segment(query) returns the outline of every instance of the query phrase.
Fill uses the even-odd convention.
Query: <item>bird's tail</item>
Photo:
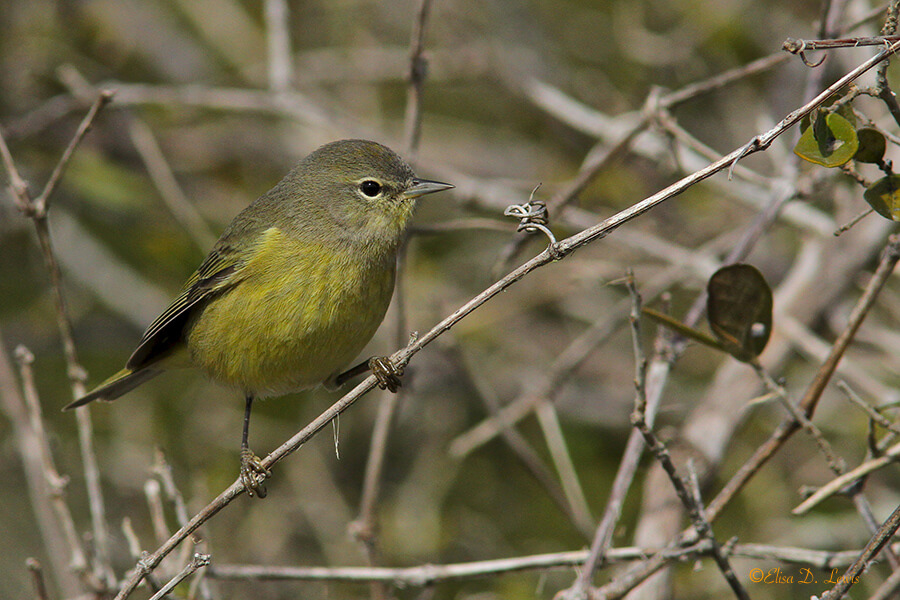
[[[64,412],[84,405],[94,400],[100,400],[111,401],[128,392],[162,372],[161,370],[147,369],[141,369],[134,371],[125,367],[102,383],[95,389],[64,407]]]

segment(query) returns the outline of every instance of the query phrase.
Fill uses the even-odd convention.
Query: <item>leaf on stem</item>
[[[859,143],[854,125],[840,114],[834,113],[825,114],[819,113],[814,120],[811,126],[805,130],[794,149],[795,154],[807,161],[827,167],[838,167],[850,161],[858,151]]]
[[[867,188],[864,194],[864,199],[877,213],[886,218],[895,221],[900,220],[900,185],[900,175],[889,175],[875,182]]]
[[[742,362],[752,362],[761,354],[769,339],[772,327],[772,314],[773,302],[771,289],[758,269],[748,264],[732,264],[724,267],[715,272],[708,282],[707,313],[711,329],[725,350]]]

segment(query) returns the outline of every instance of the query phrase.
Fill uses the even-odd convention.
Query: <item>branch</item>
[[[196,571],[201,568],[209,565],[211,556],[202,554],[194,554],[190,562],[186,565],[184,569],[163,586],[160,590],[151,597],[150,600],[160,600],[164,597],[180,583]]]
[[[369,567],[318,567],[239,565],[217,565],[208,567],[207,576],[218,579],[326,581],[368,583],[375,581],[398,587],[418,586],[423,587],[447,581],[472,579],[493,575],[531,570],[580,567],[588,556],[589,550],[574,551],[439,565],[432,564],[401,568]],[[731,549],[730,556],[811,566],[826,569],[851,565],[859,554],[859,550],[834,552],[757,544],[737,544]],[[649,556],[659,556],[668,560],[700,555],[708,550],[704,545],[672,552],[658,549],[627,547],[609,549],[607,555],[608,563],[617,563],[645,559]]]
[[[418,8],[411,35],[407,97],[405,117],[405,132],[406,148],[409,160],[415,162],[417,158],[419,142],[421,135],[421,115],[422,93],[428,67],[428,62],[424,55],[424,37],[431,4],[430,0],[419,0]]]
[[[900,526],[900,506],[898,506],[870,540],[858,558],[839,579],[834,588],[823,594],[821,600],[840,600],[852,585],[857,582],[860,575],[868,566],[871,561],[876,557],[883,547],[891,538]]]
[[[797,515],[804,514],[827,498],[839,492],[869,474],[877,470],[897,461],[900,456],[900,442],[890,447],[883,456],[864,462],[857,467],[833,479],[810,496],[803,502],[792,510],[792,514]]]

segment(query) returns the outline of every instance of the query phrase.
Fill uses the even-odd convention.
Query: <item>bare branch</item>
[[[827,498],[839,492],[869,474],[888,465],[897,461],[900,456],[900,442],[889,448],[884,455],[867,461],[847,472],[840,475],[821,487],[803,502],[792,510],[792,514],[799,515],[804,514]]]
[[[838,583],[821,597],[822,600],[838,600],[857,582],[859,577],[888,542],[900,526],[900,506],[898,506],[870,540],[858,558],[845,572],[839,579]]]
[[[430,8],[431,0],[419,0],[418,8],[411,35],[407,97],[405,117],[405,136],[407,152],[411,161],[416,161],[421,133],[421,107],[424,82],[427,74],[428,62],[424,55],[424,39]]]
[[[43,569],[41,564],[36,558],[28,558],[26,561],[26,565],[32,577],[32,581],[35,593],[36,600],[50,600],[44,579]]]
[[[185,568],[168,582],[156,593],[149,600],[160,600],[172,590],[180,583],[199,569],[210,565],[210,556],[202,554],[194,554],[191,560]]]

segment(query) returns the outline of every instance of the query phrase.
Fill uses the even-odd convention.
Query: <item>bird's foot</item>
[[[388,357],[384,357],[374,356],[368,362],[368,367],[377,380],[378,387],[383,390],[387,389],[395,393],[402,386],[400,378],[403,373],[402,368],[395,367]]]
[[[255,495],[261,499],[266,497],[267,491],[263,482],[266,478],[271,476],[271,472],[263,466],[260,458],[248,448],[242,448],[241,453],[241,457],[240,478],[247,492],[248,496],[252,497]]]

